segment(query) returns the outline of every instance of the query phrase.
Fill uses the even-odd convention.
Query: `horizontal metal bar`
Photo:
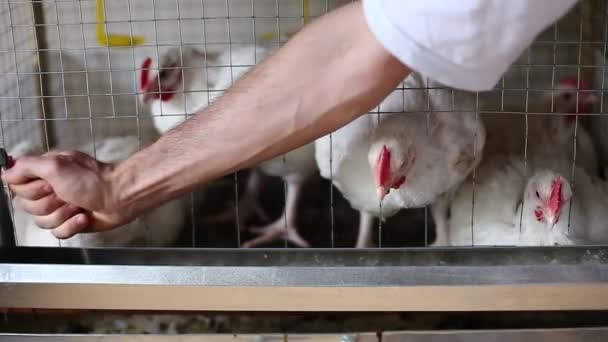
[[[270,287],[398,287],[425,286],[473,286],[559,284],[608,284],[608,265],[534,265],[512,266],[430,266],[422,267],[400,266],[377,267],[373,266],[359,267],[295,267],[291,266],[263,267],[214,266],[210,267],[192,266],[179,266],[75,265],[5,264],[0,266],[0,281],[8,288],[14,285],[29,284],[53,284],[104,285],[108,284],[146,286],[152,285],[173,286]]]
[[[69,115],[83,115],[81,116],[68,116],[62,115],[61,117],[51,118],[28,118],[0,119],[0,122],[11,123],[38,122],[69,121],[83,120],[87,121],[94,120],[108,120],[106,119],[119,120],[160,117],[182,116],[185,114],[159,114],[155,115],[141,114],[129,114],[117,112],[116,115],[96,115],[90,116],[89,113],[72,113]],[[482,114],[513,115],[537,115],[558,116],[563,114],[550,113],[520,112],[511,111],[507,112],[501,111],[483,111]],[[426,111],[406,112],[399,113],[395,112],[381,112],[370,112],[369,115],[375,115],[379,114],[386,115],[399,115],[411,113],[423,113]],[[578,114],[578,117],[586,117],[607,116],[608,113],[588,113],[584,114]],[[20,115],[20,113],[8,112],[4,112],[5,115]],[[433,111],[436,112],[450,112],[448,111]]]
[[[357,342],[376,342],[380,340],[377,333],[364,333],[351,335],[329,334],[247,335],[221,335],[217,334],[173,335],[20,335],[0,334],[3,342],[36,342],[40,341],[49,342],[76,342],[101,341],[124,342],[198,342],[202,341],[215,342],[222,342],[255,341],[260,342],[285,341],[285,336],[289,336],[289,340],[301,341],[332,342],[348,341]],[[602,341],[608,340],[608,328],[572,328],[570,329],[506,330],[440,331],[425,331],[391,332],[383,333],[381,341],[386,342],[399,342],[403,341],[414,342],[452,342],[456,341],[479,342],[491,341],[496,342],[510,342],[514,341],[525,342],[552,341],[563,342]]]
[[[60,75],[64,74],[69,75],[79,75],[115,72],[138,72],[142,70],[140,67],[125,68],[117,67],[112,69],[104,68],[96,68],[76,70],[34,71],[30,72],[18,71],[4,71],[0,72],[0,76],[20,76],[43,75]],[[255,64],[219,64],[215,61],[209,60],[208,65],[200,66],[188,66],[164,67],[165,70],[173,70],[177,69],[184,70],[203,71],[217,69],[252,67]],[[516,63],[511,66],[524,68],[531,67],[556,68],[579,68],[581,67],[593,69],[606,69],[608,66],[604,65],[559,64],[518,64]],[[500,82],[493,89],[481,93],[497,90],[530,91],[560,91],[558,88],[549,86],[540,88],[538,87],[503,87]],[[416,87],[408,88],[398,87],[394,90],[412,89],[414,90],[451,89],[444,87]],[[579,93],[588,93],[604,91],[607,89],[579,89]],[[159,67],[151,67],[146,70],[159,70]],[[39,52],[43,50],[33,50],[30,52]],[[12,64],[10,70],[16,70]]]
[[[12,249],[0,249],[0,266],[7,264],[38,264],[105,265],[158,266],[214,266],[261,267],[280,266],[303,267],[346,267],[457,266],[585,265],[601,265],[608,264],[608,246],[563,246],[559,247],[461,247],[439,248],[399,248],[363,249],[242,249],[176,248],[89,248],[19,247]]]
[[[470,249],[436,250],[342,251],[329,250],[281,251],[153,250],[88,250],[86,254],[93,264],[85,265],[81,250],[50,249],[33,249],[1,256],[9,263],[0,264],[0,307],[141,310],[271,311],[493,311],[516,310],[595,310],[608,309],[608,266],[605,248],[538,249]],[[57,252],[55,257],[42,257],[50,250]],[[76,264],[65,264],[69,259]]]
[[[141,95],[143,92],[124,92],[102,93],[98,93],[90,92],[92,93],[80,94],[48,95],[15,96],[0,96],[0,99],[27,99],[50,98],[65,98],[76,97],[99,96],[129,96]],[[543,88],[545,89],[537,88],[518,88],[498,88],[485,92],[485,94],[500,91],[509,91],[532,92],[536,93],[558,91],[554,88]],[[222,92],[228,90],[229,88],[223,89],[192,90],[188,91],[164,91],[164,93],[186,94],[191,93],[213,93]],[[433,90],[431,89],[443,89],[441,88],[397,88],[393,91]],[[598,89],[596,90],[589,90],[579,91],[579,93],[594,93],[601,94],[604,90]],[[37,75],[40,73],[32,73],[32,75]],[[436,110],[433,112],[439,112],[442,110]],[[584,115],[588,113],[580,113]],[[131,69],[126,71],[131,72]]]
[[[202,42],[202,43],[159,43],[144,43],[138,46],[138,48],[178,47],[181,46],[199,47],[208,46],[224,46],[229,45],[233,46],[250,45],[259,40],[254,37],[249,43],[242,40],[237,42],[225,41]],[[84,45],[81,47],[50,47],[41,49],[27,48],[4,49],[0,49],[0,53],[25,52],[35,52],[82,51],[107,51],[107,47],[102,47],[90,45]],[[530,47],[537,47],[540,45],[552,45],[556,46],[563,45],[598,45],[597,50],[602,50],[598,47],[605,45],[606,41],[557,41],[534,41]],[[573,65],[565,64],[543,64],[516,62],[516,66],[560,66],[565,67],[580,66],[580,64]],[[280,40],[264,40],[263,43],[270,43],[279,44]],[[600,68],[604,65],[585,65],[585,67],[595,67]],[[67,24],[64,26],[79,26],[79,24]],[[156,20],[148,20],[153,23]],[[23,25],[31,27],[33,25]]]

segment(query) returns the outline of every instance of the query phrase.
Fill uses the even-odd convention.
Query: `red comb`
[[[557,211],[561,206],[561,191],[562,181],[560,176],[557,176],[555,180],[553,181],[552,186],[551,193],[548,205],[549,209],[553,212],[557,212]]]
[[[389,181],[390,175],[391,152],[385,145],[383,147],[378,160],[376,172],[376,183],[379,185],[385,185]]]
[[[141,68],[140,83],[140,87],[142,90],[146,88],[149,82],[149,72],[152,61],[151,57],[147,57],[143,62]]]
[[[578,80],[577,77],[567,76],[566,77],[562,77],[559,82],[559,84],[564,85],[568,85],[581,90],[588,90],[589,86],[587,82],[582,79]]]

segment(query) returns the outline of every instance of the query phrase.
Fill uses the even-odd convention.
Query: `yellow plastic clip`
[[[103,0],[96,0],[96,20],[97,18],[96,31],[97,39],[99,44],[104,46],[115,47],[126,47],[139,45],[144,42],[144,38],[140,36],[133,36],[121,34],[112,34],[110,33],[106,34],[105,22],[104,13],[104,4]]]
[[[303,20],[304,25],[308,24],[309,20],[309,0],[302,0],[302,4]],[[267,32],[269,33],[262,34],[262,38],[266,39],[267,40],[276,41],[280,40],[280,37],[279,37],[277,32]],[[287,37],[291,37],[296,32],[288,32],[290,33],[286,33]]]

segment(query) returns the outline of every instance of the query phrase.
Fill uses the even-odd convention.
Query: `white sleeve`
[[[495,85],[506,70],[532,42],[540,32],[562,16],[575,4],[577,0],[421,0],[363,0],[365,18],[373,34],[386,49],[403,63],[412,69],[443,84],[456,88],[474,91],[489,90]]]

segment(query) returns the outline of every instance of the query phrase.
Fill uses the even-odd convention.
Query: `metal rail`
[[[247,341],[264,342],[293,340],[298,341],[333,342],[375,342],[379,341],[388,342],[406,341],[411,342],[452,342],[456,341],[479,342],[491,341],[496,342],[528,341],[533,342],[543,341],[564,342],[603,341],[608,340],[608,328],[586,328],[582,329],[549,329],[527,330],[485,330],[463,331],[428,331],[383,333],[381,337],[374,333],[351,335],[325,334],[313,335],[290,334],[288,340],[285,335],[164,335],[22,335],[14,334],[0,335],[4,342],[53,342],[57,341],[68,342],[108,341],[117,342],[197,342],[201,341],[216,342],[243,342]]]
[[[566,248],[419,249],[354,251],[350,250],[269,250],[265,251],[178,249],[88,249],[91,264],[86,264],[79,249],[19,248],[0,256],[0,307],[141,310],[271,311],[474,311],[537,310],[601,310],[608,308],[608,247],[570,247]]]

